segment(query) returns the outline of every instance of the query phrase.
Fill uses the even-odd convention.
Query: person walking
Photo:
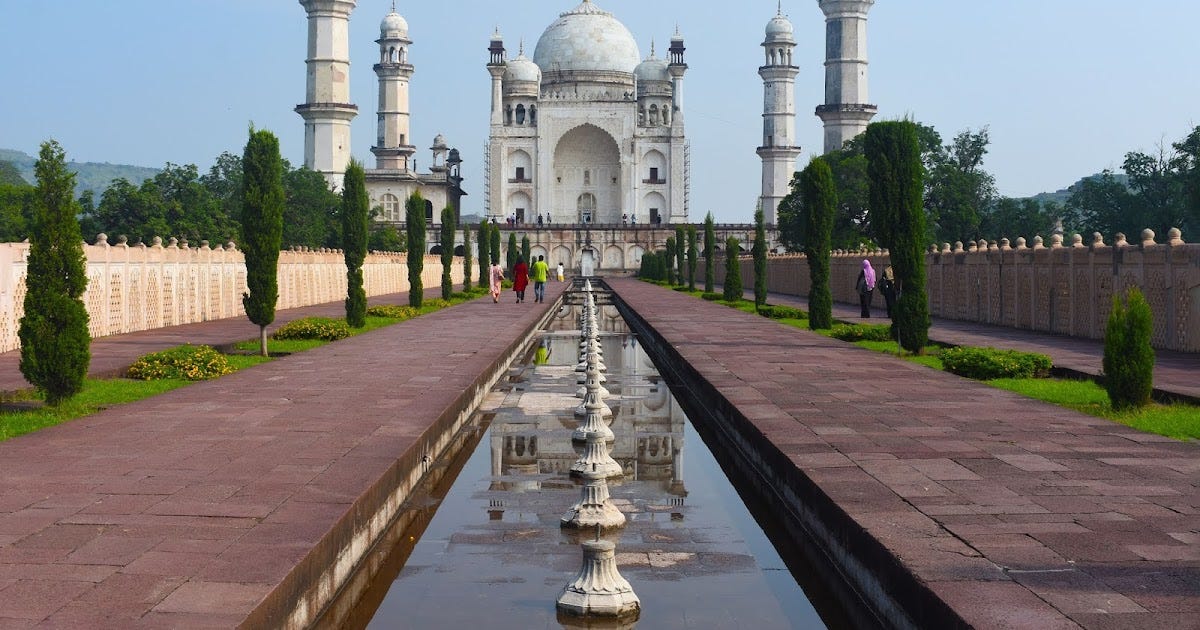
[[[493,261],[490,268],[489,275],[489,289],[494,303],[498,303],[500,294],[502,290],[502,284],[504,277],[504,270],[497,261]]]
[[[877,285],[885,300],[888,319],[894,319],[894,307],[897,295],[895,284],[894,273],[892,266],[888,265],[883,272],[879,280]]]
[[[548,277],[548,265],[544,260],[544,255],[539,255],[537,261],[533,264],[530,276],[534,283],[535,302],[544,302],[545,284]]]
[[[526,288],[528,283],[528,277],[529,269],[522,256],[518,256],[516,263],[513,270],[513,289],[516,295],[516,302],[520,303],[524,301]]]
[[[561,261],[557,265],[557,278],[558,282],[563,282],[565,279],[565,272],[564,267]]]
[[[862,269],[856,280],[856,290],[860,296],[861,318],[870,318],[870,310],[873,294],[876,284],[876,276],[875,271],[871,265],[869,260],[865,259],[862,262]]]

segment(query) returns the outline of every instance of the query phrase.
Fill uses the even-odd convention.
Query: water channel
[[[624,528],[602,534],[561,529],[560,517],[581,498],[579,483],[567,474],[583,448],[572,442],[572,432],[579,426],[576,365],[580,362],[579,306],[565,305],[534,340],[474,416],[467,432],[471,438],[454,461],[436,463],[450,468],[444,480],[412,501],[423,517],[402,532],[372,584],[342,626],[354,628],[729,628],[744,626],[758,629],[848,627],[848,618],[783,534],[761,525],[690,422],[640,344],[611,305],[599,307],[601,335],[614,440],[610,453],[626,473],[609,481],[611,500],[628,518]],[[556,597],[581,569],[581,541],[600,537],[616,544],[616,563],[642,603],[638,618],[620,622],[583,620],[556,613]]]

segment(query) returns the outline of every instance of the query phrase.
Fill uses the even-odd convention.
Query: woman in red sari
[[[528,281],[528,267],[523,258],[519,256],[513,270],[513,288],[517,297],[516,302],[520,303],[524,301],[525,293]]]

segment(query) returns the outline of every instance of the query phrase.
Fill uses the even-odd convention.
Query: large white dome
[[[594,71],[632,73],[641,60],[637,45],[630,31],[610,13],[603,11],[589,0],[585,0],[577,8],[563,14],[545,30],[537,44],[533,60],[544,72],[563,72]]]

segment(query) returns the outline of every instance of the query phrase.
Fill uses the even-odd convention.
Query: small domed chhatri
[[[669,83],[671,80],[667,62],[656,57],[653,44],[652,42],[650,55],[635,68],[635,77],[639,83],[647,81],[664,82]]]
[[[409,25],[405,19],[395,11],[393,6],[393,10],[382,19],[380,27],[381,35],[386,38],[391,37],[407,38]]]
[[[524,55],[523,46],[517,57],[507,62],[507,66],[503,78],[505,82],[525,82],[540,83],[541,79],[541,70],[538,65]]]

